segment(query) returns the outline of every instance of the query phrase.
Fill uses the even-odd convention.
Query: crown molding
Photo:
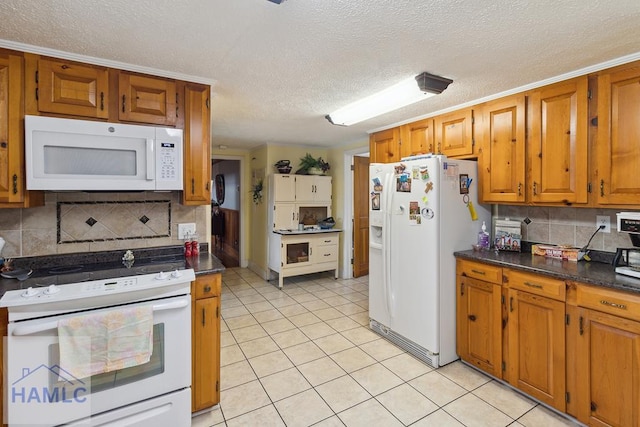
[[[195,76],[163,70],[116,61],[78,54],[37,46],[6,40],[0,38],[0,47],[25,52],[53,57],[107,67],[146,74],[173,79],[214,86],[218,82],[215,80],[199,76]]]

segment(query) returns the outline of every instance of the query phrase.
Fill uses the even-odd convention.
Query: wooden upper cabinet
[[[390,163],[400,161],[401,157],[400,152],[400,128],[393,128],[371,134],[370,135],[370,158],[371,163]]]
[[[435,141],[434,122],[432,118],[429,118],[411,123],[401,126],[400,131],[401,138],[400,143],[400,156],[401,158],[409,156],[430,153],[435,153]]]
[[[210,112],[210,87],[206,85],[187,83],[184,90],[185,98],[184,143],[184,178],[183,205],[209,205],[211,200],[211,166],[210,125],[211,121]]]
[[[40,58],[37,62],[36,83],[37,87],[36,91],[37,107],[39,112],[51,113],[104,119],[108,119],[109,83],[109,77],[107,68],[55,59]]]
[[[473,110],[469,108],[435,117],[435,128],[436,148],[437,152],[450,157],[473,155]]]
[[[24,75],[24,62],[22,56],[0,50],[0,208],[13,207],[20,208],[25,207],[42,206],[44,202],[43,191],[31,192],[26,191],[26,181],[24,163],[23,97]]]
[[[597,179],[595,191],[597,195],[597,202],[601,204],[640,205],[640,181],[635,178],[640,170],[640,105],[640,66],[636,62],[635,66],[601,73],[598,78],[598,94],[597,171],[595,175]]]
[[[479,165],[482,189],[481,199],[485,203],[525,202],[525,95],[515,95],[485,104],[482,109],[483,123],[482,152]]]
[[[175,81],[156,77],[143,76],[120,71],[118,80],[119,96],[119,111],[118,116],[119,120],[173,126],[176,122],[178,113],[177,109],[178,101]]]
[[[568,204],[587,202],[588,169],[587,151],[588,147],[588,78],[584,76],[569,81],[544,87],[532,92],[529,99],[530,113],[530,137],[528,143],[531,176],[528,185],[531,202],[556,202]]]

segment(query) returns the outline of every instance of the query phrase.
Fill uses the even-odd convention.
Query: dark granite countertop
[[[179,245],[151,248],[132,249],[136,259],[132,265],[126,268],[122,260],[125,250],[29,257],[17,258],[13,260],[13,268],[19,269],[33,270],[33,274],[27,279],[22,281],[15,279],[0,278],[0,297],[8,290],[24,289],[31,287],[40,287],[52,284],[62,285],[69,283],[129,276],[163,271],[167,272],[177,269],[193,268],[196,276],[221,272],[226,269],[218,258],[208,252],[208,244],[200,244],[200,253],[198,257],[185,258],[183,247]],[[82,267],[77,270],[73,267]]]
[[[614,266],[609,263],[580,261],[573,262],[533,255],[529,253],[503,252],[466,250],[453,253],[456,257],[530,272],[542,274],[564,280],[570,280],[593,285],[637,293],[640,293],[640,279],[614,273]]]

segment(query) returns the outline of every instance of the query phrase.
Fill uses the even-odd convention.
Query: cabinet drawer
[[[508,280],[508,287],[511,289],[515,289],[551,298],[560,301],[566,301],[566,285],[564,281],[547,277],[541,275],[533,274],[510,270],[506,270],[505,275]]]
[[[197,276],[195,281],[192,285],[192,292],[195,296],[195,299],[207,298],[217,296],[219,296],[221,292],[221,274],[217,273],[214,274]]]
[[[502,284],[502,268],[497,266],[459,259],[457,261],[457,273],[464,276],[498,284]]]
[[[315,239],[315,244],[319,246],[333,245],[337,245],[338,243],[338,236],[336,235],[328,235],[326,236],[318,236],[316,240]]]
[[[314,262],[320,263],[325,262],[332,261],[336,261],[338,258],[338,252],[337,247],[333,246],[319,246],[313,248],[313,256]]]
[[[582,285],[577,286],[577,302],[578,306],[587,308],[638,321],[640,321],[640,295],[633,294],[609,289]]]

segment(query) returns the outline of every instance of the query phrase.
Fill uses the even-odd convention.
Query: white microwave
[[[183,134],[181,129],[36,116],[26,115],[25,120],[25,145],[26,185],[28,190],[90,190],[113,191],[138,190],[183,190]]]

